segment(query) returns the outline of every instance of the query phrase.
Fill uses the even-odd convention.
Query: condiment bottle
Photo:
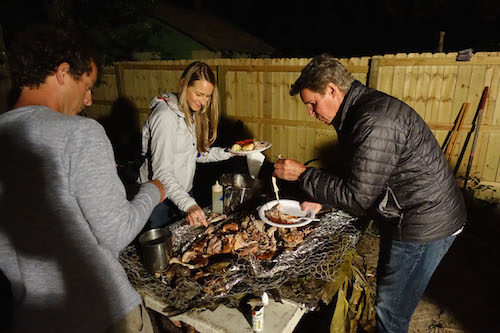
[[[267,294],[265,291],[262,296],[258,301],[259,302],[255,302],[255,300],[251,300],[249,304],[251,305],[252,317],[252,327],[254,331],[255,332],[259,332],[263,330],[264,328],[264,307],[269,304],[269,299]]]
[[[223,212],[223,187],[216,180],[216,184],[212,186],[212,212],[218,214],[222,214]]]

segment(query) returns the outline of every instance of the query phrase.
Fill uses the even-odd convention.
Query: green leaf
[[[346,297],[346,291],[348,282],[347,278],[343,283],[341,288],[339,290],[337,296],[337,300],[334,313],[332,319],[330,327],[330,332],[333,333],[345,332],[345,325],[347,316],[348,308],[348,303]]]

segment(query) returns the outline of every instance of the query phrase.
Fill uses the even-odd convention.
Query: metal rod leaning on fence
[[[460,134],[461,129],[470,105],[470,103],[465,102],[462,106],[457,117],[456,123],[455,123],[451,133],[449,139],[443,146],[444,154],[449,163],[451,160],[451,156],[454,150],[456,144],[457,138]]]
[[[479,114],[477,120],[477,129],[473,129],[475,130],[474,137],[472,145],[468,163],[465,175],[463,189],[466,189],[468,179],[473,160],[474,156],[474,153],[477,142],[479,136],[479,132],[484,111],[489,88],[485,87],[482,94],[481,101],[479,107]],[[474,124],[474,127],[476,127],[476,124]]]
[[[460,167],[463,158],[467,149],[468,143],[472,134],[475,130],[476,125],[477,123],[477,119],[481,109],[483,98],[485,94],[483,89],[483,94],[477,110],[472,121],[472,125],[470,131],[468,132],[465,140],[460,154],[457,160],[453,173],[456,175],[458,170]],[[485,87],[486,92],[488,87]]]

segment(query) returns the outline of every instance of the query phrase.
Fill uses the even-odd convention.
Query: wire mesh
[[[267,290],[277,289],[288,281],[304,276],[309,276],[322,281],[333,281],[337,276],[339,268],[343,262],[348,251],[354,249],[359,239],[360,233],[352,224],[355,218],[344,212],[336,210],[321,217],[321,221],[313,227],[309,226],[309,233],[300,244],[290,249],[279,249],[272,260],[260,260],[253,254],[243,256],[237,252],[232,254],[229,260],[225,257],[223,267],[203,281],[194,279],[191,271],[183,266],[173,279],[162,273],[159,278],[145,271],[135,246],[128,246],[120,255],[120,262],[124,267],[132,284],[143,292],[152,296],[166,304],[165,311],[179,313],[194,308],[210,308],[222,302],[229,306],[236,305],[243,296],[249,294],[259,294]],[[172,234],[172,249],[174,255],[180,257],[196,242],[215,233],[228,223],[235,222],[240,223],[244,217],[240,215],[210,226],[213,230],[190,226],[181,221],[169,227]],[[264,225],[263,232],[276,232],[252,216],[250,223],[254,223],[259,229]],[[302,232],[306,227],[299,228],[279,228],[282,233]]]

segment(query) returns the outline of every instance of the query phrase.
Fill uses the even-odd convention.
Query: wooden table
[[[229,308],[222,304],[213,311],[195,309],[176,316],[170,317],[170,319],[179,320],[193,327],[200,333],[253,333],[250,314],[245,315],[235,308]],[[295,302],[285,300],[281,303],[276,302],[270,298],[269,303],[265,308],[264,315],[264,329],[260,332],[265,333],[292,333],[294,329],[302,317],[307,311],[303,309]],[[145,303],[147,307],[161,314],[168,315],[163,310],[167,305],[155,297],[149,296],[145,296]]]

